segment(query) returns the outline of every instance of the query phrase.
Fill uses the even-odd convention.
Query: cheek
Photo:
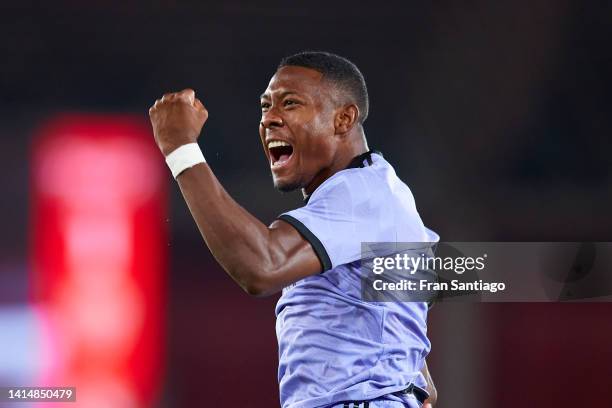
[[[316,114],[306,115],[298,121],[293,122],[293,132],[299,141],[300,146],[299,151],[299,161],[302,168],[312,169],[316,170],[327,164],[333,156],[334,152],[334,131],[333,120],[326,115],[320,113]]]
[[[320,114],[312,123],[312,144],[316,149],[320,156],[324,156],[332,150],[334,146],[334,136],[335,130],[332,119]]]
[[[335,147],[332,141],[333,136],[325,134],[318,134],[316,135],[311,135],[307,143],[300,158],[302,167],[306,169],[308,173],[315,173],[319,171],[324,167],[328,167],[333,159],[335,151]]]
[[[259,134],[262,147],[266,156],[267,158],[268,156],[268,152],[265,145],[265,129],[260,124],[259,129]]]

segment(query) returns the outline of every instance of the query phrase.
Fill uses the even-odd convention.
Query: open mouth
[[[293,152],[293,147],[289,143],[282,141],[272,141],[268,143],[268,149],[270,154],[270,158],[272,167],[281,166],[287,162],[288,162]]]

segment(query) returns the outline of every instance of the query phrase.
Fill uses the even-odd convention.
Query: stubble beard
[[[275,189],[281,192],[285,193],[294,191],[303,188],[303,186],[298,182],[281,183],[274,179],[273,178],[273,182]]]

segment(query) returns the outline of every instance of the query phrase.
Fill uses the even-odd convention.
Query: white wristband
[[[204,156],[197,143],[189,143],[179,147],[166,156],[166,162],[171,171],[174,178],[175,178],[185,170],[194,166],[200,163],[206,163]]]

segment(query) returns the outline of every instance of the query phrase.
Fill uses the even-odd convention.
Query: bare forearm
[[[182,172],[177,178],[181,191],[195,221],[207,245],[216,259],[230,276],[247,292],[254,295],[264,295],[273,293],[290,283],[321,271],[321,264],[311,245],[291,225],[277,220],[268,228],[235,202],[223,188],[207,164],[200,163]],[[162,154],[167,157],[181,146],[195,143],[208,116],[208,112],[191,88],[179,92],[164,94],[149,110],[155,140]]]
[[[204,164],[199,164],[181,174],[177,179],[184,198],[203,238],[216,259],[230,276],[249,293],[256,292],[256,288],[264,277],[263,272],[273,273],[275,265],[274,253],[269,245],[270,231],[267,227],[232,199],[219,182],[208,165]]]

